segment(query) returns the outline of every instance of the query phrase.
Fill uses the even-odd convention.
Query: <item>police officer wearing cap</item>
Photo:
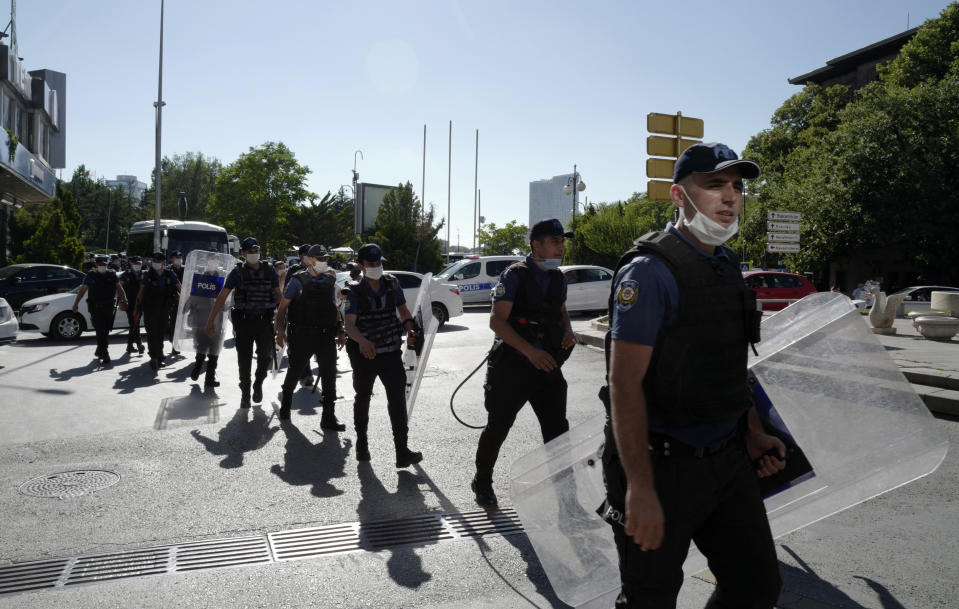
[[[169,258],[170,264],[169,269],[176,275],[178,282],[182,284],[184,275],[183,258],[182,252],[177,249],[169,253]],[[174,336],[179,305],[178,300],[172,304],[169,312],[169,316],[167,328],[167,335],[168,339],[171,343],[171,355],[177,355],[180,353],[172,347]]]
[[[566,414],[567,385],[560,368],[576,342],[565,306],[566,279],[558,268],[565,250],[565,238],[573,237],[556,218],[535,223],[529,235],[531,252],[524,261],[515,263],[503,271],[494,290],[489,326],[497,335],[488,362],[485,389],[485,406],[489,419],[480,437],[475,458],[476,474],[471,484],[477,504],[486,507],[498,505],[492,483],[494,466],[500,449],[522,407],[529,401],[539,422],[544,443],[569,430]]]
[[[603,460],[607,499],[600,513],[612,527],[620,561],[621,591],[616,607],[674,607],[683,579],[682,566],[692,540],[707,558],[717,583],[708,607],[773,608],[782,587],[776,554],[757,479],[785,468],[785,447],[779,439],[766,434],[747,398],[747,349],[758,340],[759,319],[753,294],[745,287],[735,253],[722,244],[737,232],[745,179],[759,178],[759,165],[740,158],[724,144],[712,143],[692,145],[676,161],[670,196],[680,215],[677,223],[641,237],[619,263],[612,289],[608,396],[604,395],[609,414]]]
[[[152,257],[151,267],[140,276],[142,281],[138,295],[134,320],[137,324],[142,313],[147,334],[149,362],[151,368],[155,373],[163,363],[163,344],[166,336],[170,307],[178,300],[180,283],[173,272],[165,268],[164,262],[166,258],[162,252],[155,252]]]
[[[141,283],[142,260],[140,256],[131,256],[128,260],[130,268],[119,275],[119,283],[123,289],[127,301],[126,314],[128,322],[128,338],[126,352],[131,353],[138,352],[142,354],[145,350],[141,340],[139,321],[135,316],[135,304],[138,296]]]
[[[277,312],[277,343],[282,347],[287,340],[285,321],[289,319],[289,365],[282,388],[281,406],[279,419],[289,420],[294,388],[303,368],[308,367],[310,358],[315,355],[319,363],[323,395],[323,411],[320,425],[323,430],[345,431],[345,427],[335,417],[337,342],[341,348],[345,340],[344,327],[336,301],[336,280],[327,273],[329,256],[327,248],[322,245],[314,245],[308,250],[305,261],[310,266],[297,272],[290,278]]]
[[[272,265],[260,261],[260,247],[255,237],[247,237],[241,243],[242,253],[247,261],[233,269],[227,277],[224,286],[215,302],[206,326],[206,334],[212,338],[215,331],[215,320],[221,311],[228,296],[235,291],[231,316],[235,334],[241,393],[241,408],[251,408],[251,401],[259,403],[262,399],[262,384],[267,375],[274,353],[274,311],[282,297],[277,274]],[[257,363],[251,391],[251,372],[254,344],[256,348]]]
[[[402,289],[397,279],[383,270],[384,259],[380,246],[366,243],[356,254],[364,278],[358,282],[350,284],[346,313],[347,352],[353,369],[354,405],[354,423],[357,436],[355,453],[358,461],[370,461],[367,432],[373,384],[378,377],[385,388],[388,414],[392,426],[397,469],[421,462],[423,455],[408,448],[408,424],[406,404],[406,373],[401,354],[401,345],[405,327],[411,340],[415,336],[414,322],[407,306]]]
[[[109,269],[109,258],[105,256],[97,256],[95,260],[95,267],[93,271],[85,276],[72,308],[73,313],[77,313],[79,304],[84,294],[89,290],[87,303],[90,316],[96,331],[97,345],[95,356],[104,365],[110,364],[111,360],[108,352],[109,334],[112,329],[117,303],[125,307],[127,300],[118,280],[116,273]]]
[[[287,274],[286,274],[284,286],[289,282],[293,275],[300,271],[305,270],[310,266],[306,260],[309,251],[312,246],[311,244],[304,244],[298,247],[298,252],[299,262],[290,267]]]

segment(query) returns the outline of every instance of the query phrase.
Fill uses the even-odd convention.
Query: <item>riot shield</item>
[[[407,345],[403,355],[404,364],[407,378],[406,389],[406,401],[409,420],[411,415],[418,391],[427,363],[432,344],[439,325],[438,321],[432,314],[432,303],[430,293],[432,274],[427,272],[423,278],[414,307],[410,310],[416,327],[417,337],[414,346]]]
[[[227,276],[235,265],[235,259],[228,254],[218,253],[200,250],[192,250],[186,258],[173,343],[175,350],[182,351],[218,355],[222,347],[224,339],[224,326],[227,322],[229,306],[227,302],[214,322],[215,332],[212,339],[205,334],[205,328],[214,303],[223,288]]]
[[[759,411],[767,428],[788,439],[789,453],[798,464],[789,476],[764,489],[765,504],[774,538],[781,536],[935,471],[944,458],[949,445],[934,419],[847,297],[834,293],[814,294],[763,320],[759,356],[751,356],[749,364]],[[604,440],[604,414],[600,414],[514,462],[511,471],[511,495],[517,512],[558,597],[574,607],[609,607],[620,590],[617,556],[610,527],[595,512],[604,500],[600,457]],[[702,570],[707,563],[693,544],[683,570],[689,575]]]

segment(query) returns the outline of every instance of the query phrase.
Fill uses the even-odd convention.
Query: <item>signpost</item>
[[[655,113],[647,113],[647,130],[651,133],[664,135],[651,135],[647,137],[647,154],[653,157],[667,157],[647,159],[647,177],[651,178],[647,184],[647,196],[652,201],[670,201],[669,191],[672,185],[673,168],[675,161],[688,147],[701,142],[704,132],[704,121],[700,119],[682,116],[680,111],[674,115]]]
[[[771,210],[767,212],[767,246],[766,251],[772,253],[798,253],[800,249],[800,226],[801,212],[775,211]]]

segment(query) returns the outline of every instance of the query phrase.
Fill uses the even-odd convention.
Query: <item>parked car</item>
[[[754,291],[758,301],[770,300],[772,302],[762,302],[762,309],[766,311],[774,311],[783,309],[793,301],[798,300],[817,291],[808,279],[800,275],[789,273],[770,271],[749,271],[743,273],[746,286]]]
[[[47,295],[24,302],[20,310],[20,330],[39,330],[44,336],[64,340],[72,340],[80,337],[83,332],[93,330],[92,320],[88,311],[87,301],[89,290],[85,293],[78,307],[78,313],[72,313],[72,307],[79,290],[79,285],[67,293]],[[114,329],[120,329],[129,327],[125,311],[117,310],[114,319]]]
[[[607,311],[608,303],[614,272],[606,267],[587,265],[566,265],[558,267],[568,280],[566,306],[568,312],[583,311]]]
[[[4,298],[0,298],[0,344],[4,344],[16,340],[18,331],[18,323],[12,308]]]
[[[436,276],[440,280],[454,285],[458,288],[464,304],[489,304],[490,290],[497,284],[502,271],[515,262],[524,260],[524,256],[505,256],[485,256],[473,258],[466,258],[451,264],[439,272]]]
[[[890,295],[901,294],[906,294],[896,314],[901,317],[910,311],[923,310],[929,310],[931,306],[931,294],[935,291],[944,291],[948,292],[959,291],[959,287],[941,286],[911,286],[897,291]]]
[[[433,276],[430,291],[432,303],[432,313],[439,321],[440,327],[451,318],[463,315],[463,302],[457,286]],[[388,273],[397,277],[404,294],[408,306],[411,310],[415,304],[418,292],[422,284],[423,275],[415,272],[389,270]],[[337,277],[337,285],[342,289],[350,277],[349,272],[338,272]]]
[[[82,283],[84,274],[74,269],[60,265],[27,263],[10,265],[0,269],[0,297],[5,298],[10,306],[16,311],[20,309],[22,304],[31,299],[41,296],[69,291]]]

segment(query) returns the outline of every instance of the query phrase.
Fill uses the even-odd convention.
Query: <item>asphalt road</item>
[[[0,507],[0,565],[271,533],[293,529],[476,510],[469,487],[478,432],[458,425],[449,412],[450,392],[482,359],[493,337],[487,327],[488,308],[472,309],[449,323],[437,337],[411,422],[411,447],[426,454],[421,466],[398,472],[393,466],[393,450],[381,387],[375,390],[370,428],[372,463],[360,467],[354,459],[349,365],[344,353],[339,361],[339,416],[349,428],[341,434],[320,431],[318,397],[301,388],[294,400],[293,425],[280,427],[272,412],[281,379],[268,379],[263,407],[240,411],[233,349],[227,349],[220,361],[222,387],[206,395],[189,381],[190,359],[175,360],[154,380],[143,356],[119,357],[125,339],[113,337],[114,367],[100,370],[93,362],[94,339],[90,333],[76,343],[59,343],[26,333],[17,344],[0,347]],[[295,607],[501,607],[560,606],[524,534],[415,544],[376,551],[359,551],[302,560],[167,575],[3,596],[0,607]],[[936,473],[778,540],[786,587],[780,607],[953,608],[957,600],[959,459],[951,452]],[[602,408],[595,396],[603,375],[602,352],[580,345],[564,368],[569,387],[569,420],[574,426]],[[25,497],[18,489],[32,478],[77,470],[105,470],[120,475],[115,485],[72,500]],[[494,482],[505,505],[509,463],[542,442],[534,416],[525,408],[502,451]],[[483,423],[481,372],[457,394],[456,411],[467,421]],[[713,588],[707,573],[687,579],[679,606],[700,607]],[[951,443],[959,441],[959,423],[939,420]]]

